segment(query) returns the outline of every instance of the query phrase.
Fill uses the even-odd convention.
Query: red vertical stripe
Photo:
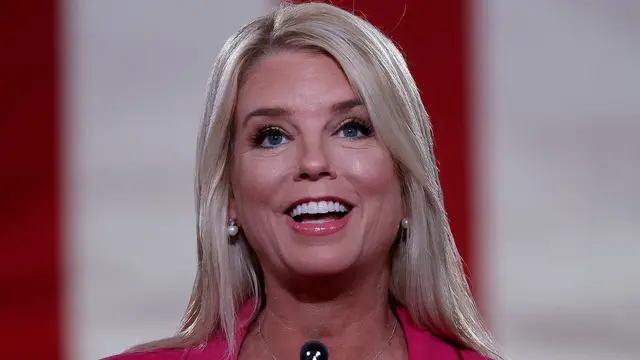
[[[377,0],[358,1],[343,0],[339,1],[327,1],[364,17],[392,38],[405,54],[413,75],[423,95],[423,100],[432,119],[435,136],[436,152],[445,199],[445,203],[459,250],[467,265],[468,275],[474,267],[473,251],[476,238],[473,231],[472,213],[471,134],[470,94],[471,84],[469,43],[470,37],[468,29],[471,4],[465,0],[407,0],[401,1]]]
[[[0,255],[0,359],[62,359],[60,301],[61,289],[59,260],[61,241],[60,235],[59,154],[59,136],[60,122],[58,104],[57,23],[56,2],[51,0],[7,1],[0,12],[0,45],[3,51],[0,60],[0,80],[1,84],[0,109],[0,235],[2,247]]]

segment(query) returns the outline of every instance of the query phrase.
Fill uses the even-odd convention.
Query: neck
[[[297,359],[301,345],[310,340],[322,341],[329,349],[331,359],[359,359],[373,358],[387,343],[395,325],[396,320],[389,306],[388,283],[388,268],[375,272],[367,272],[366,276],[354,277],[346,282],[343,276],[339,282],[337,278],[306,279],[304,286],[301,279],[292,279],[284,286],[265,275],[266,304],[260,321],[262,334],[270,349],[278,359]]]

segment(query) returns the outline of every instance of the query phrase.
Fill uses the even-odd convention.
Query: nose
[[[298,160],[298,170],[294,180],[298,181],[305,180],[316,181],[325,178],[330,179],[334,179],[336,175],[331,164],[331,159],[327,156],[325,144],[321,139],[302,142]]]

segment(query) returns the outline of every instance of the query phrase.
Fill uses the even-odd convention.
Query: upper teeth
[[[349,212],[346,206],[338,202],[325,201],[321,201],[317,202],[312,201],[307,203],[297,204],[289,214],[293,217],[304,214],[321,214],[331,212]]]

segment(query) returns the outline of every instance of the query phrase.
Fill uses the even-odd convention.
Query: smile
[[[342,229],[347,223],[351,217],[352,206],[343,200],[335,199],[324,199],[320,200],[300,201],[296,203],[289,208],[287,221],[289,226],[295,231],[303,235],[312,236],[324,236],[332,234]]]

